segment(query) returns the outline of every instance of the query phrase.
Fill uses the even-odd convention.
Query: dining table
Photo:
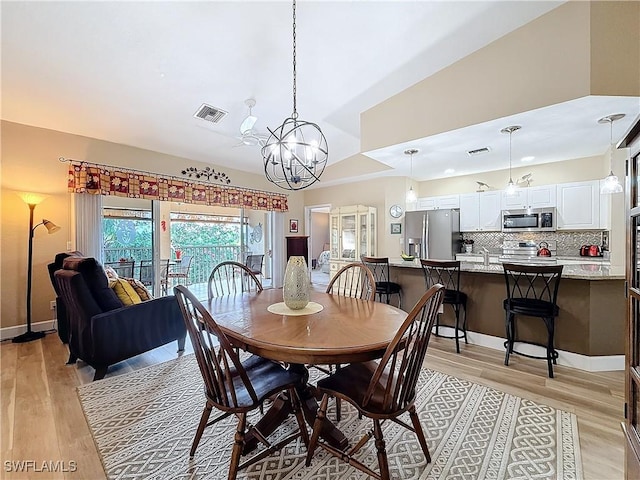
[[[307,365],[336,365],[373,360],[381,357],[407,316],[406,312],[387,304],[331,294],[311,290],[309,305],[302,310],[291,310],[283,305],[283,289],[266,289],[261,292],[244,293],[215,297],[201,302],[234,346],[251,353],[272,360],[288,364],[289,368],[302,372],[308,381]],[[283,395],[279,395],[256,426],[265,436],[274,431],[292,411],[291,402]],[[314,387],[307,383],[298,390],[304,417],[312,427],[318,406]],[[348,445],[347,437],[326,417],[321,436],[331,445],[343,449]],[[249,431],[245,440],[245,454],[257,447],[257,440]]]

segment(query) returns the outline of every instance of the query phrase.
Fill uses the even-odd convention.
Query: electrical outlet
[[[56,301],[54,300],[55,301],[50,301],[50,310],[56,310]]]
[[[71,251],[72,246],[71,241],[67,241],[67,251]]]

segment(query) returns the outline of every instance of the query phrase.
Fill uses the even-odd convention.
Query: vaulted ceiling
[[[244,145],[239,137],[241,124],[249,112],[244,100],[254,98],[255,132],[265,134],[292,113],[292,3],[284,1],[138,2],[23,2],[2,2],[2,119],[10,121],[82,135],[257,173],[263,170],[259,146]],[[297,105],[300,118],[320,124],[328,140],[331,164],[360,153],[360,113],[564,3],[560,1],[391,1],[301,1],[297,4]],[[460,142],[462,134],[469,149],[486,145],[486,127],[466,132],[452,132],[428,142]],[[391,167],[384,174],[407,175],[406,165],[397,161],[399,146],[391,152],[376,152],[371,156]],[[193,116],[204,103],[228,112],[219,123],[210,123]],[[541,117],[540,124],[560,138],[571,125],[566,121],[549,122]],[[608,140],[608,131],[603,131],[595,148],[601,154]]]

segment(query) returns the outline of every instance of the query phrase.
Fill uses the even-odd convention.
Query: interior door
[[[626,437],[625,448],[625,475],[627,479],[635,479],[640,478],[640,320],[640,189],[638,188],[640,171],[640,121],[634,127],[622,146],[630,147],[631,159],[627,169],[627,179],[626,198],[628,207],[626,278],[628,288],[627,303],[627,333],[625,359],[625,382],[626,386],[625,405],[625,421],[623,428]]]

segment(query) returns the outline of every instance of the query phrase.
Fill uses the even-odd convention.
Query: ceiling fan
[[[240,135],[238,138],[241,142],[234,146],[255,146],[257,145],[262,146],[266,143],[267,135],[259,133],[254,128],[255,123],[257,122],[258,118],[252,114],[252,109],[256,104],[255,99],[251,98],[244,101],[245,105],[249,108],[249,113],[242,122],[240,126]]]

